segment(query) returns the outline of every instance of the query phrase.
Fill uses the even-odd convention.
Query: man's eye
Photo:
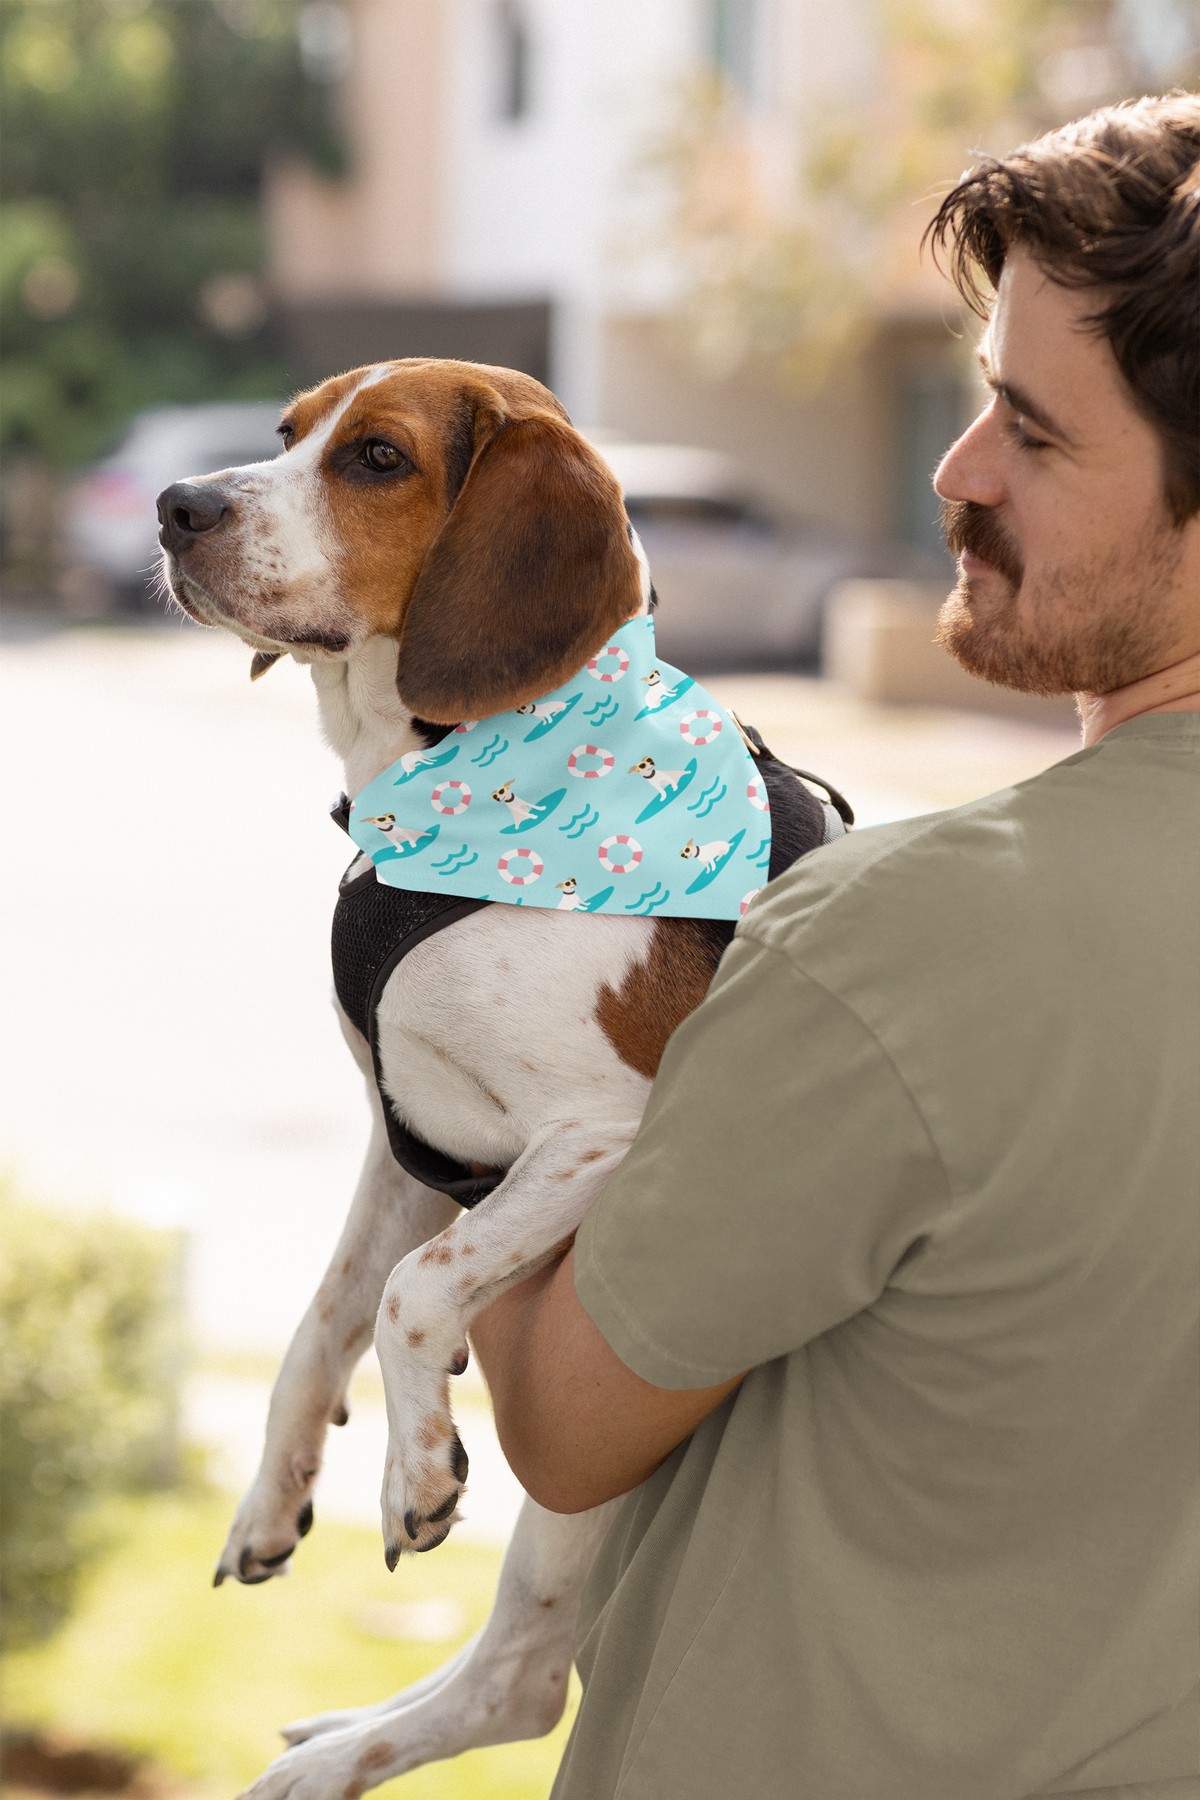
[[[389,471],[398,468],[405,460],[402,452],[393,445],[381,440],[370,440],[364,448],[364,458],[370,467],[379,471]]]
[[[1009,426],[1009,437],[1017,448],[1029,450],[1036,450],[1050,447],[1045,440],[1034,437],[1025,429],[1022,418],[1018,415]]]

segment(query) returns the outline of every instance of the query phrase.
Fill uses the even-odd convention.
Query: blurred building
[[[795,169],[798,132],[880,81],[879,6],[865,0],[596,0],[314,0],[302,10],[302,45],[309,70],[337,84],[350,157],[349,178],[332,183],[297,162],[271,168],[265,190],[274,295],[298,380],[406,353],[456,356],[522,368],[555,388],[578,425],[640,440],[700,445],[734,454],[761,495],[785,510],[866,540],[887,539],[941,555],[929,474],[978,401],[968,354],[946,325],[956,315],[946,285],[916,250],[929,207],[898,217],[864,345],[803,399],[751,360],[725,379],[701,374],[669,323],[677,296],[669,249],[656,258],[654,186],[638,176],[647,150],[684,88],[708,70],[741,92],[761,161]]]

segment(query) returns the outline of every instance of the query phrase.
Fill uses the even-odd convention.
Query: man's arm
[[[507,1293],[475,1321],[470,1335],[491,1392],[499,1438],[509,1463],[528,1492],[548,1511],[578,1513],[625,1493],[645,1480],[744,1378],[741,1374],[714,1387],[676,1390],[657,1388],[633,1373],[614,1352],[575,1295],[572,1248],[564,1258]]]

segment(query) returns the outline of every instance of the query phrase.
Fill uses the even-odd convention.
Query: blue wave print
[[[583,716],[594,724],[604,723],[614,717],[619,710],[620,703],[612,696],[603,696],[600,700],[596,701],[591,708],[587,710]]]
[[[442,877],[455,875],[478,861],[478,852],[472,852],[468,855],[469,846],[465,844],[458,850],[440,861],[431,865]]]
[[[481,752],[470,760],[473,764],[485,769],[509,748],[509,739],[501,739],[500,734],[496,734],[489,744],[485,746]]]
[[[765,855],[769,861],[771,838],[768,834],[753,852],[747,853],[746,860],[756,864]]]
[[[572,818],[567,825],[560,826],[558,829],[572,839],[578,839],[589,829],[599,821],[599,812],[586,804],[583,809]]]
[[[718,777],[710,787],[704,791],[697,802],[689,804],[687,810],[694,812],[697,820],[704,819],[720,800],[724,798],[728,790],[725,784]],[[720,791],[713,793],[718,786]]]
[[[664,889],[660,894],[657,890],[661,887],[661,883],[656,882],[655,887],[642,896],[639,900],[626,906],[625,910],[636,913],[640,916],[646,916],[652,913],[656,908],[664,905],[670,899],[670,889]]]

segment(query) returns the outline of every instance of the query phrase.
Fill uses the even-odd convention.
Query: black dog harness
[[[377,1010],[387,981],[405,956],[428,937],[493,902],[391,887],[378,881],[373,863],[355,877],[351,872],[363,859],[358,855],[341,880],[332,929],[332,960],[336,995],[347,1016],[368,1041],[391,1150],[398,1164],[424,1185],[448,1195],[465,1208],[473,1207],[501,1182],[504,1170],[479,1174],[416,1137],[399,1118],[384,1089],[377,1033]],[[853,821],[853,811],[842,796],[820,778],[783,764],[768,751],[754,728],[746,728],[758,752],[755,766],[767,785],[772,831],[768,881],[780,874],[801,856],[840,835]],[[330,812],[335,822],[347,832],[350,802],[344,793]],[[703,921],[711,931],[728,942],[734,932],[734,921]],[[830,796],[822,802],[803,784],[812,781]]]

